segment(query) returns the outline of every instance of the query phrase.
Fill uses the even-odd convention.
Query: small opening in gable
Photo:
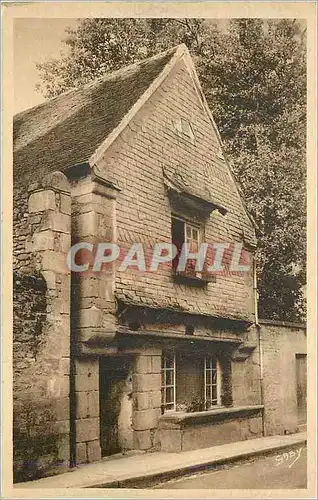
[[[178,136],[183,138],[188,139],[193,143],[194,143],[195,137],[193,127],[191,123],[188,119],[182,118],[177,118],[173,123],[174,129]]]

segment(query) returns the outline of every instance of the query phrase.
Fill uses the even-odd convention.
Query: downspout
[[[76,404],[75,381],[75,375],[76,371],[75,362],[75,338],[74,318],[75,316],[74,311],[74,307],[71,306],[71,324],[70,347],[70,394],[69,398],[70,404],[70,467],[72,468],[76,467]],[[72,303],[74,299],[74,284],[72,279],[71,284],[71,293]]]
[[[70,331],[71,329],[70,338],[70,378],[69,383],[70,391],[69,395],[70,421],[70,467],[72,468],[76,467],[76,397],[75,388],[76,390],[75,381],[76,368],[75,364],[76,328],[75,330],[76,306],[75,302],[76,300],[76,286],[74,273],[71,273],[71,320]]]
[[[264,373],[263,366],[263,346],[262,341],[261,328],[259,323],[258,310],[258,296],[257,281],[256,262],[256,258],[254,255],[253,260],[253,291],[254,303],[255,325],[256,329],[258,338],[259,356],[260,383],[260,393],[261,405],[265,406],[264,405],[264,382],[263,371]],[[265,410],[263,407],[262,416],[262,435],[265,436],[265,423],[264,414]]]

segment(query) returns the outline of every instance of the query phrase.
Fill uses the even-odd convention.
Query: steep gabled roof
[[[177,52],[178,46],[151,58],[110,73],[95,81],[78,89],[73,89],[40,105],[18,114],[14,119],[13,143],[14,159],[14,179],[21,179],[39,177],[55,170],[62,169],[87,161],[95,151],[118,125],[133,106],[147,90]]]

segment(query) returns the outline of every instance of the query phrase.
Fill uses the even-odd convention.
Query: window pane
[[[174,404],[172,403],[168,404],[166,404],[166,410],[173,410],[174,408]]]
[[[170,355],[166,356],[166,369],[173,369],[174,367],[174,360],[173,356],[168,356]]]
[[[214,370],[212,372],[212,383],[215,384],[217,383],[217,372],[218,371]]]
[[[207,386],[206,389],[206,400],[209,401],[211,400],[212,394],[211,390],[211,386]]]
[[[173,385],[173,371],[171,370],[167,370],[166,373],[166,385]]]
[[[212,386],[212,400],[216,402],[217,402],[217,386]]]
[[[166,388],[166,403],[173,403],[174,399],[174,388],[172,387],[170,388]]]

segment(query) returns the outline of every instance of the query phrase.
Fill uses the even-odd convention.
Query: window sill
[[[159,419],[160,423],[160,427],[171,427],[171,425],[181,427],[185,427],[192,424],[202,424],[236,418],[241,418],[259,415],[265,406],[261,405],[254,405],[252,406],[228,407],[218,407],[214,409],[198,412],[169,411],[163,414]]]

